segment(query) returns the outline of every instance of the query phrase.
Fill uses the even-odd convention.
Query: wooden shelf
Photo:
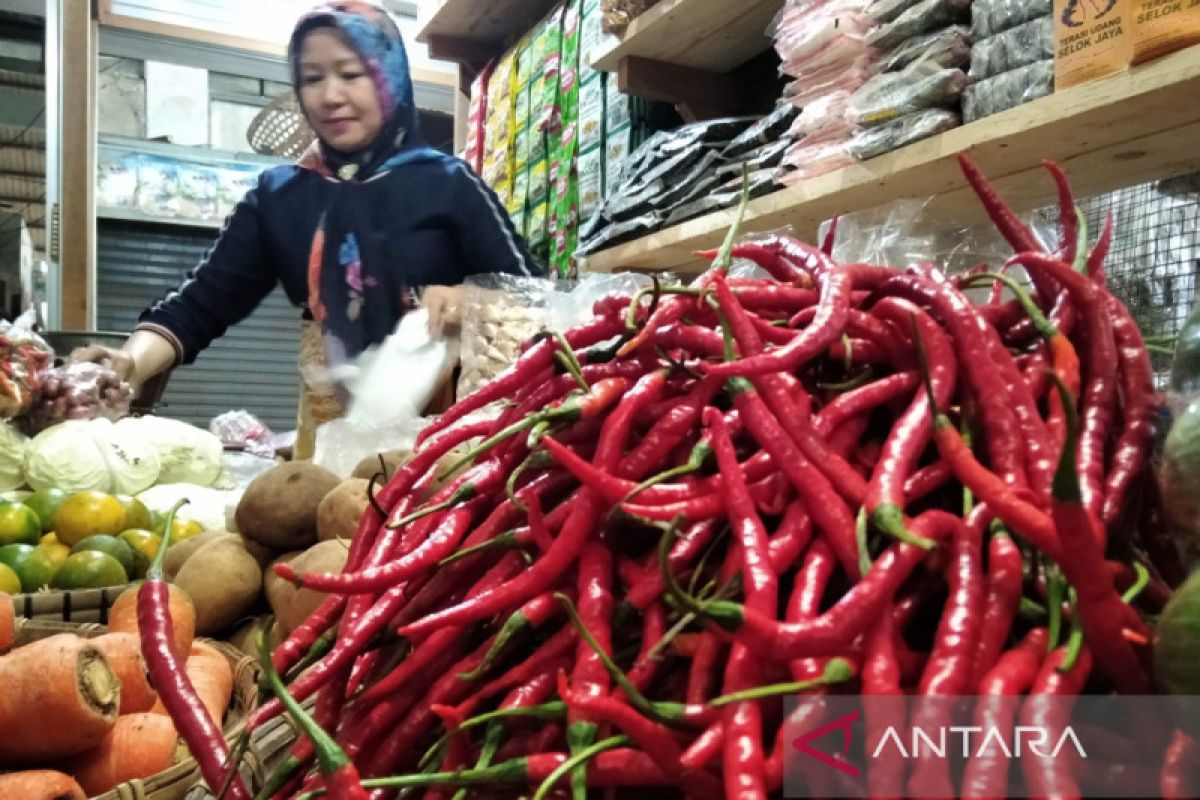
[[[621,38],[602,48],[585,55],[596,70],[617,71],[622,61],[631,57],[644,58],[679,66],[721,73],[726,73],[772,46],[766,28],[783,4],[783,0],[744,0],[738,3],[727,0],[661,0],[657,4],[635,19]]]
[[[1069,89],[869,160],[754,200],[749,204],[743,228],[746,232],[771,230],[790,224],[801,237],[813,242],[818,224],[832,216],[877,206],[902,197],[934,197],[929,210],[949,220],[968,222],[979,220],[981,213],[952,156],[967,152],[1014,205],[1025,210],[1054,201],[1054,185],[1040,165],[1043,159],[1055,160],[1066,170],[1078,195],[1085,196],[1200,169],[1200,44],[1120,74]],[[704,265],[691,252],[718,245],[733,219],[732,209],[701,217],[586,257],[586,270],[605,272],[633,269],[700,270]]]
[[[552,9],[558,0],[440,0],[440,2],[424,4],[418,18],[419,31],[417,40],[428,45],[431,57],[465,63],[482,63],[499,54],[522,34],[529,29]]]

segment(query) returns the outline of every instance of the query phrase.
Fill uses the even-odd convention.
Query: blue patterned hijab
[[[320,4],[300,18],[289,42],[289,62],[297,97],[300,89],[299,58],[305,36],[317,28],[334,28],[359,55],[375,85],[383,120],[381,130],[370,144],[355,153],[340,152],[321,141],[314,142],[298,161],[298,165],[337,185],[313,235],[308,264],[309,311],[325,333],[326,363],[332,366],[354,358],[369,345],[383,340],[396,326],[394,298],[372,302],[373,292],[397,290],[395,276],[379,271],[395,268],[362,246],[376,238],[364,228],[368,220],[377,219],[362,185],[408,163],[444,158],[443,154],[424,145],[419,133],[408,59],[400,33],[392,19],[379,6],[359,0],[339,0]],[[399,287],[406,306],[416,304],[407,287]]]

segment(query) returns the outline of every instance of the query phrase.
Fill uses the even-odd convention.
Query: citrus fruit
[[[36,544],[42,532],[41,522],[34,510],[22,504],[18,503],[0,501],[0,545],[17,543]]]
[[[59,508],[69,495],[66,491],[55,488],[47,488],[36,491],[23,501],[24,505],[30,507],[38,516],[41,522],[41,532],[49,532],[54,530],[55,517]]]
[[[58,540],[56,533],[52,531],[43,535],[38,542],[39,545],[46,544],[61,544]]]
[[[116,499],[122,504],[125,514],[122,530],[133,529],[146,529],[152,527],[152,518],[149,510],[141,500],[128,495],[115,495]]]
[[[122,584],[128,582],[128,577],[120,562],[106,553],[94,551],[81,551],[69,555],[53,577],[52,586],[57,589],[69,589],[98,588]]]
[[[160,528],[158,533],[168,540],[169,545],[173,545],[205,531],[202,524],[195,520],[184,520],[177,517],[173,520],[169,535],[166,534],[164,530]]]
[[[94,491],[85,491],[74,494],[67,498],[59,508],[55,520],[55,531],[60,542],[69,546],[73,546],[86,537],[96,534],[116,535],[124,529],[125,509],[119,500],[111,495]]]
[[[7,594],[20,594],[22,590],[20,580],[14,571],[6,565],[0,564],[0,592]]]
[[[134,567],[131,577],[143,577],[148,569],[161,544],[161,538],[147,529],[131,529],[122,532],[119,536],[133,551]]]
[[[69,549],[64,545],[55,543],[36,546],[25,565],[21,578],[24,591],[33,592],[51,584],[52,580],[58,569],[65,561],[69,555]]]
[[[126,574],[130,574],[134,568],[135,559],[133,551],[129,544],[117,537],[100,534],[87,537],[76,544],[69,550],[73,554],[86,551],[104,552],[110,555],[120,562]]]
[[[0,547],[0,563],[10,568],[17,576],[23,587],[27,583],[25,576],[26,567],[35,550],[32,545],[20,543],[22,544],[10,544]]]

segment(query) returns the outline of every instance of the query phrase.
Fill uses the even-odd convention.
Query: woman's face
[[[383,124],[382,113],[374,84],[362,60],[335,29],[323,27],[312,30],[305,38],[301,47],[299,66],[299,96],[306,114],[318,137],[328,145],[341,152],[354,152],[368,145],[377,135]]]

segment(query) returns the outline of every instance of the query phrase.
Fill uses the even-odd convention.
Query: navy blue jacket
[[[307,267],[312,235],[334,192],[359,193],[353,205],[375,216],[364,224],[374,241],[359,244],[394,267],[395,286],[418,290],[428,285],[457,285],[470,275],[485,273],[543,275],[543,270],[532,257],[494,193],[460,159],[448,156],[406,164],[359,183],[343,183],[291,164],[266,171],[227,220],[214,246],[178,287],[142,313],[137,328],[151,330],[169,339],[176,351],[177,363],[190,363],[215,339],[251,313],[279,282],[294,305],[304,306],[308,298]],[[387,294],[393,329],[406,309],[400,288]],[[371,345],[380,342],[387,332],[371,332]]]

